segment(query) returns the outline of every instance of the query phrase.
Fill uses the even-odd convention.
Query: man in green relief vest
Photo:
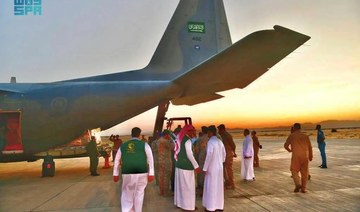
[[[113,176],[114,183],[119,181],[119,167],[121,163],[122,183],[121,208],[123,212],[133,211],[137,212],[141,212],[143,203],[144,195],[144,191],[148,182],[154,181],[154,166],[153,157],[150,146],[146,143],[140,140],[141,129],[137,127],[134,127],[131,132],[132,139],[122,144],[117,152],[114,163]]]
[[[196,129],[191,125],[185,125],[180,132],[176,140],[175,148],[175,152],[174,156],[176,161],[175,164],[175,182],[174,201],[174,205],[184,210],[196,210],[195,201],[195,178],[194,169],[196,173],[200,173],[201,171],[198,164],[195,159],[192,150],[192,146],[191,137],[194,133],[192,132]]]

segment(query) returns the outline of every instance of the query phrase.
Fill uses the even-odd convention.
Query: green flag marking
[[[193,33],[205,33],[205,23],[203,22],[188,22],[188,32]]]

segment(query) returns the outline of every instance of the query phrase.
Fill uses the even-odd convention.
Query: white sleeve
[[[246,137],[244,142],[243,149],[243,154],[244,158],[247,157],[251,157],[252,155],[251,148],[250,144],[251,146],[252,144],[249,138],[247,137]]]
[[[253,157],[254,155],[253,144],[253,140],[251,139],[249,144],[249,148],[250,156]]]
[[[199,166],[195,159],[193,155],[192,148],[192,143],[190,139],[188,140],[187,140],[185,144],[186,154],[188,158],[192,164],[195,170],[196,169],[199,167]]]
[[[116,156],[114,160],[113,175],[114,176],[119,176],[119,169],[121,157],[121,147],[120,147],[117,152]]]
[[[204,161],[203,171],[207,171],[209,165],[212,158],[213,151],[213,147],[209,141],[207,145],[206,155],[205,162]]]
[[[152,151],[150,146],[146,143],[145,146],[145,150],[147,158],[147,162],[149,166],[149,174],[150,176],[154,176],[154,163]]]

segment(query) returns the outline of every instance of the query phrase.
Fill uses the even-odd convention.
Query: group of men
[[[227,132],[224,124],[220,124],[217,128],[213,125],[207,127],[203,126],[198,138],[196,138],[196,129],[191,125],[186,125],[182,128],[178,128],[173,132],[165,130],[161,133],[160,138],[152,142],[151,146],[145,142],[140,140],[141,130],[136,127],[131,130],[132,139],[122,144],[117,152],[114,162],[114,169],[113,174],[115,183],[119,180],[119,169],[121,164],[121,171],[123,180],[121,201],[122,211],[141,211],[144,195],[144,190],[148,182],[150,182],[155,178],[161,195],[166,196],[172,196],[171,189],[174,193],[174,205],[182,209],[191,211],[196,209],[195,203],[196,195],[195,185],[197,184],[202,196],[204,209],[208,211],[223,210],[224,206],[224,188],[229,189],[235,189],[233,169],[233,159],[238,156],[235,154],[236,146],[231,135]],[[250,131],[246,129],[244,132],[245,140],[243,145],[242,176],[245,180],[255,180],[253,168],[256,165],[254,161],[254,155],[253,140],[250,136]],[[255,132],[254,136],[259,144]]]
[[[213,211],[224,208],[224,196],[223,165],[226,155],[225,148],[221,140],[217,138],[217,131],[215,126],[209,126],[207,132],[206,153],[206,157],[201,170],[193,154],[193,139],[196,132],[192,125],[186,125],[175,135],[167,129],[163,131],[160,138],[152,143],[154,153],[156,162],[155,168],[156,176],[160,190],[160,194],[166,196],[171,196],[169,187],[172,167],[171,156],[175,160],[174,164],[175,168],[174,175],[174,205],[184,210],[195,210],[195,172],[199,174],[202,170],[204,174],[204,186],[203,205],[208,210]],[[123,180],[121,202],[122,211],[141,211],[146,184],[154,179],[154,168],[153,163],[154,159],[149,145],[139,139],[140,133],[138,128],[132,129],[132,139],[122,144],[116,156],[114,163],[114,170],[113,174],[115,183],[119,180],[119,168],[121,160],[121,170]],[[148,169],[145,168],[148,163]]]
[[[184,210],[192,211],[197,209],[195,204],[196,194],[196,182],[195,172],[197,176],[197,183],[203,191],[202,198],[203,205],[206,211],[224,210],[224,189],[235,189],[232,165],[233,158],[237,156],[235,152],[236,146],[231,135],[226,130],[224,124],[216,126],[203,127],[198,139],[194,139],[196,131],[192,125],[186,125],[175,133],[168,130],[163,131],[160,138],[152,144],[153,150],[148,143],[140,140],[141,130],[136,127],[132,129],[130,140],[122,144],[117,152],[114,162],[113,178],[114,182],[119,182],[119,169],[121,165],[122,185],[121,206],[123,211],[142,211],[144,192],[147,183],[153,181],[156,177],[161,195],[171,197],[170,186],[173,182],[174,200],[174,205]],[[294,127],[294,131],[288,138],[284,145],[285,149],[292,153],[291,167],[290,168],[295,185],[295,192],[301,191],[305,193],[309,168],[308,164],[312,159],[312,147],[308,136],[302,133],[300,124],[296,123]],[[251,181],[255,180],[254,167],[260,166],[256,153],[261,146],[255,132],[250,133],[249,129],[245,129],[241,165],[241,176],[244,180]],[[324,137],[320,127],[318,131],[318,142],[324,142]],[[321,166],[326,168],[326,158]],[[301,172],[301,180],[297,173]],[[155,156],[155,169],[153,153]]]

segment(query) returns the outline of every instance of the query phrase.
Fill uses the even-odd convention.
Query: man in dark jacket
[[[94,136],[91,136],[91,140],[90,141],[86,147],[87,152],[89,156],[90,162],[90,170],[91,176],[99,176],[99,174],[97,172],[97,168],[99,161],[98,156],[99,158],[99,153],[97,147],[96,140]]]

